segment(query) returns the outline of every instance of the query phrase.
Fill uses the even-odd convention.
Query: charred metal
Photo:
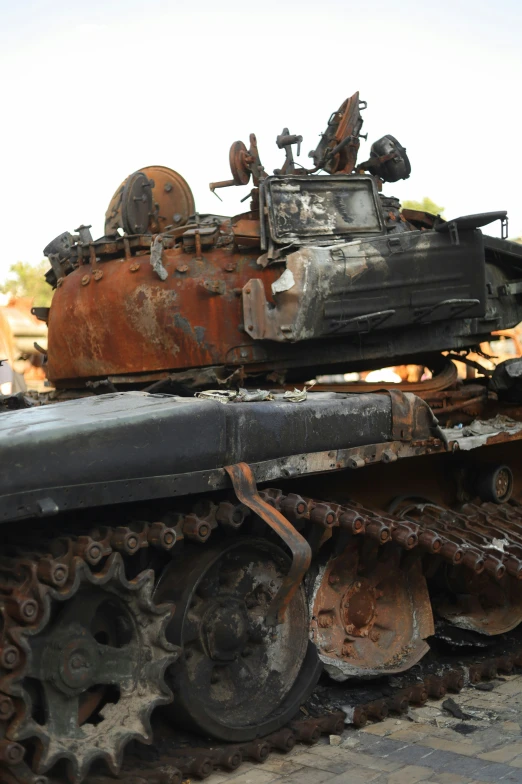
[[[396,198],[382,195],[382,185],[409,177],[411,167],[404,147],[390,134],[373,143],[368,161],[357,162],[364,105],[357,92],[331,115],[307,170],[296,162],[303,139],[285,127],[275,141],[285,160],[272,175],[264,170],[255,134],[230,148],[231,178],[211,183],[211,190],[251,185],[249,211],[234,217],[198,214],[189,186],[179,174],[165,167],[140,168],[120,184],[107,209],[104,236],[94,241],[87,224],[60,235],[47,246],[48,282],[56,289],[50,309],[34,308],[34,315],[49,324],[47,371],[55,390],[37,397],[21,394],[0,398],[0,778],[10,784],[105,784],[112,780],[180,784],[185,776],[207,777],[218,764],[232,771],[246,758],[264,761],[272,749],[289,750],[297,740],[313,744],[323,732],[341,732],[345,722],[361,725],[483,678],[522,666],[519,626],[522,616],[522,361],[519,357],[486,367],[491,357],[478,345],[522,321],[522,248],[507,240],[505,211],[451,219],[403,209]],[[438,641],[489,653],[432,668],[424,654],[436,652]],[[392,364],[412,365],[411,381],[371,381],[364,372]],[[349,681],[352,698],[341,711],[330,697],[333,681]],[[375,677],[381,685],[359,697],[353,679]],[[496,220],[501,224],[501,239],[481,233]],[[141,756],[134,741],[154,744],[150,754]],[[331,678],[316,690],[321,673]]]
[[[522,320],[522,249],[514,243],[484,236],[480,229],[499,219],[504,227],[506,212],[485,213],[445,222],[438,217],[401,210],[398,200],[381,195],[382,185],[409,177],[410,165],[404,148],[390,135],[373,144],[370,160],[357,163],[363,104],[356,93],[332,115],[318,148],[311,155],[315,165],[308,170],[295,164],[291,147],[303,140],[286,129],[276,139],[286,156],[283,166],[270,176],[262,166],[255,136],[251,135],[249,151],[239,140],[229,150],[232,179],[210,184],[211,189],[252,184],[250,211],[231,218],[197,214],[189,186],[179,174],[163,167],[150,167],[134,173],[118,188],[107,211],[105,236],[93,242],[87,225],[58,237],[44,249],[52,265],[46,279],[57,289],[49,317],[48,375],[56,387],[84,387],[87,381],[108,377],[121,389],[167,374],[190,372],[194,368],[213,368],[224,378],[239,370],[245,379],[266,377],[276,369],[281,377],[306,380],[314,369],[332,372],[351,370],[450,349],[466,349],[479,343],[495,330],[509,328]]]

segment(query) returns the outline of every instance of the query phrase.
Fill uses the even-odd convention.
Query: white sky
[[[102,235],[104,212],[113,192],[127,174],[146,165],[161,164],[178,170],[191,184],[198,210],[231,215],[248,207],[239,204],[249,187],[222,191],[223,205],[208,190],[208,182],[229,178],[228,153],[231,142],[256,132],[263,163],[268,171],[283,163],[274,139],[284,126],[304,136],[301,161],[305,166],[331,113],[356,89],[368,103],[363,131],[370,133],[359,160],[366,156],[371,142],[390,132],[407,148],[414,172],[408,181],[386,186],[385,192],[403,199],[429,197],[446,208],[446,216],[508,208],[511,237],[522,233],[521,164],[522,0],[441,0],[431,3],[420,0],[350,2],[346,0],[234,2],[178,2],[39,0],[0,0],[0,149],[2,237],[0,259],[0,280],[15,260],[39,262],[42,249],[56,234],[92,222],[94,236]]]

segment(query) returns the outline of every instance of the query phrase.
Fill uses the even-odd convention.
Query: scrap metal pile
[[[317,706],[319,677],[335,682],[407,673],[443,640],[474,648],[483,663],[465,665],[471,678],[522,664],[518,625],[522,619],[521,360],[512,359],[489,371],[468,355],[497,332],[522,321],[522,248],[506,240],[505,211],[452,219],[401,209],[398,199],[382,196],[382,186],[410,175],[406,150],[389,134],[373,144],[369,160],[357,163],[363,104],[356,93],[332,114],[309,169],[297,165],[291,148],[303,140],[285,129],[276,141],[286,160],[272,176],[263,170],[255,136],[230,148],[231,180],[211,183],[211,190],[252,183],[250,211],[233,218],[197,214],[190,188],[179,174],[163,167],[148,167],[130,175],[115,193],[106,215],[105,236],[93,242],[88,225],[58,236],[44,249],[51,266],[46,279],[56,289],[51,307],[33,310],[49,326],[46,372],[56,390],[45,400],[20,394],[2,398],[0,508],[0,781],[10,784],[105,782],[109,776],[175,784],[185,775],[208,775],[216,764],[235,769],[245,755],[261,760],[270,752],[339,728],[344,720],[358,723],[463,684],[463,670],[448,664],[387,696],[355,702],[342,713],[327,706],[303,720],[301,705]],[[433,371],[429,380],[393,385],[335,382],[340,374],[402,363],[422,365]],[[455,360],[479,370],[470,381],[458,380]],[[503,238],[488,237],[480,229],[500,219]]]

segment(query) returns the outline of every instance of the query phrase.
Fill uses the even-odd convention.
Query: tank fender
[[[218,401],[134,392],[115,393],[4,413],[0,418],[0,521],[32,516],[44,516],[64,510],[210,491],[226,484],[225,466],[239,463],[258,464],[273,461],[272,479],[286,475],[279,461],[295,456],[319,454],[393,442],[415,442],[439,436],[430,408],[414,395],[394,391],[375,394],[309,393],[302,402],[293,403],[276,396],[275,400],[224,404]],[[339,470],[341,466],[330,460],[328,469]]]

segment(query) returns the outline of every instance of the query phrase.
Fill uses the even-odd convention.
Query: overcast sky
[[[520,195],[522,106],[522,1],[440,0],[431,3],[421,0],[347,2],[341,0],[181,2],[38,0],[0,0],[0,127],[2,239],[0,261],[0,280],[14,260],[40,261],[42,248],[58,233],[92,222],[94,236],[102,235],[104,212],[113,192],[126,175],[143,166],[161,164],[178,170],[191,184],[198,210],[232,214],[243,210],[240,200],[249,188],[222,190],[223,205],[208,190],[208,182],[229,178],[228,151],[231,143],[256,131],[264,167],[271,170],[283,162],[274,140],[285,126],[304,137],[301,161],[305,166],[332,111],[356,89],[368,103],[363,131],[370,134],[359,159],[365,158],[372,141],[390,132],[407,148],[413,168],[410,180],[386,186],[387,194],[416,200],[426,195],[445,207],[447,216],[508,208],[511,236],[522,234],[522,200]]]

